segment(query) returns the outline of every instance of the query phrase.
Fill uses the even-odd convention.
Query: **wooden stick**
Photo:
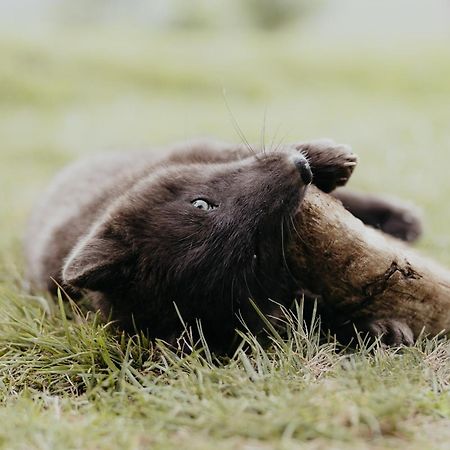
[[[450,331],[450,272],[440,266],[435,262],[422,256],[402,242],[365,225],[346,210],[339,201],[311,186],[295,218],[297,235],[290,248],[290,254],[296,274],[305,288],[321,296],[326,304],[338,313],[352,320],[379,319],[389,318],[403,320],[412,330],[416,338],[422,332],[433,335]]]

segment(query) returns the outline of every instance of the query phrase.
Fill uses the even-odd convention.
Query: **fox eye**
[[[196,199],[191,202],[192,206],[198,209],[204,210],[207,211],[212,210],[217,208],[217,206],[212,204],[207,201],[203,199]]]

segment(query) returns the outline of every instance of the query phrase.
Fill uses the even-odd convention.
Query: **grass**
[[[1,196],[0,257],[0,447],[14,449],[181,448],[185,449],[274,448],[447,448],[450,437],[450,345],[447,340],[420,341],[413,349],[371,350],[364,343],[355,352],[343,351],[335,343],[318,341],[317,329],[304,329],[296,317],[287,317],[288,339],[273,336],[273,345],[264,350],[247,334],[248,351],[239,350],[229,361],[218,361],[203,349],[184,357],[174,354],[162,344],[118,335],[95,316],[45,298],[28,296],[22,286],[23,274],[20,241],[27,214],[39,193],[57,169],[67,162],[101,148],[132,148],[206,134],[229,140],[239,140],[222,94],[249,140],[260,141],[265,116],[266,142],[327,136],[352,144],[362,161],[351,183],[360,189],[390,193],[411,199],[426,212],[426,234],[419,247],[444,264],[450,264],[450,239],[445,226],[450,220],[447,196],[449,155],[450,69],[445,42],[396,44],[388,46],[329,43],[291,34],[252,34],[146,33],[118,28],[111,30],[68,30],[35,36],[1,35],[2,64],[0,68],[0,190]]]

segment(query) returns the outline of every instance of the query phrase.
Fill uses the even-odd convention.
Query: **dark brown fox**
[[[246,146],[202,140],[177,145],[160,153],[148,152],[101,155],[71,166],[61,172],[36,208],[30,222],[25,244],[29,282],[34,290],[56,292],[58,282],[75,297],[87,292],[95,307],[126,331],[143,330],[151,336],[172,342],[183,330],[179,315],[190,325],[201,319],[203,331],[211,347],[223,351],[228,349],[242,321],[255,333],[263,326],[249,299],[253,299],[263,313],[273,313],[275,303],[290,306],[301,288],[293,277],[284,251],[293,231],[291,218],[298,209],[307,188],[311,182],[327,193],[346,184],[356,164],[357,158],[348,147],[325,140],[281,146],[275,151],[255,150]],[[421,224],[414,211],[399,203],[337,189],[333,195],[341,199],[346,207],[365,222],[405,240],[412,241],[421,233]],[[409,341],[408,333],[396,331],[394,323],[395,344]],[[367,330],[376,334],[374,327],[366,326]]]

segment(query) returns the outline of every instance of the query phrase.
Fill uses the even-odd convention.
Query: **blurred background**
[[[149,147],[197,136],[211,136],[230,141],[241,141],[236,123],[249,141],[273,144],[328,136],[351,145],[362,159],[351,184],[360,190],[382,192],[404,197],[421,206],[426,214],[427,233],[421,244],[423,250],[450,264],[450,196],[450,0],[317,0],[77,0],[0,0],[0,250],[7,261],[20,261],[20,240],[28,211],[55,172],[67,162],[96,151]]]

